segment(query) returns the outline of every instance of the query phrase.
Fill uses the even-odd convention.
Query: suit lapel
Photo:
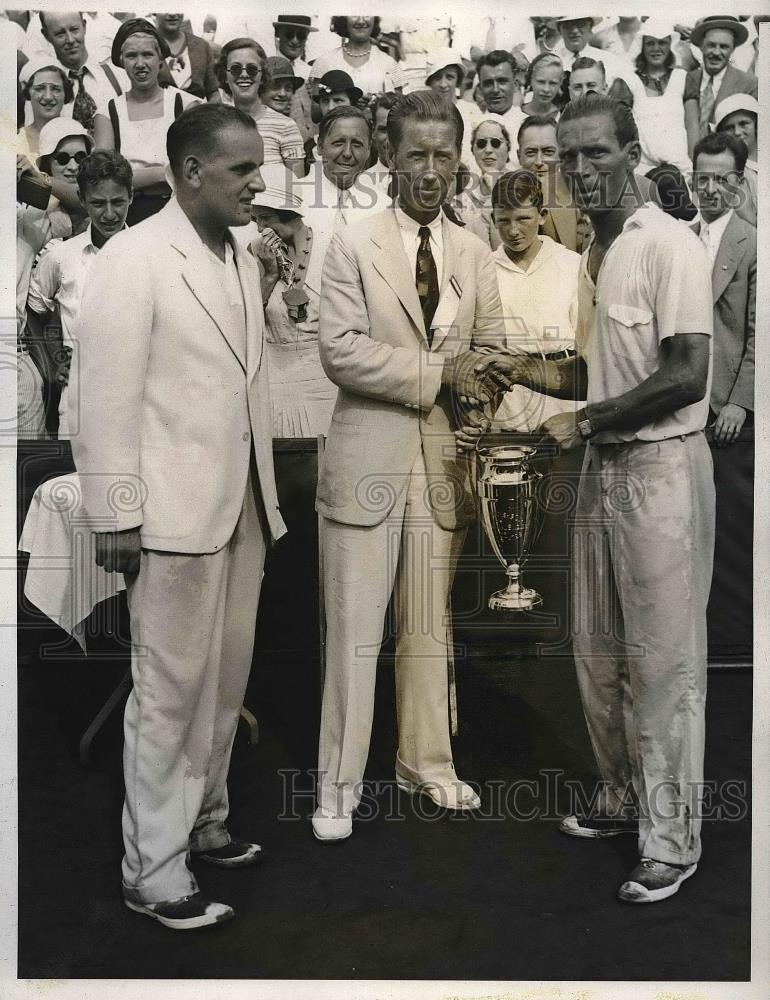
[[[379,252],[373,256],[373,266],[397,296],[422,340],[427,342],[422,311],[415,283],[415,275],[410,273],[398,224],[393,210],[389,210],[382,214],[380,223],[370,237]]]
[[[746,237],[742,232],[738,217],[734,213],[724,232],[714,264],[712,275],[712,291],[713,303],[717,302],[733,277],[743,254],[743,247]]]
[[[253,379],[259,368],[263,351],[264,331],[264,314],[261,300],[259,268],[251,253],[236,241],[235,246],[235,258],[244,298],[246,319],[247,371],[249,379]]]

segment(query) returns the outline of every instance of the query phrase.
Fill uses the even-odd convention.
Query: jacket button
[[[242,440],[245,442],[249,441],[250,435],[247,431],[242,436]]]

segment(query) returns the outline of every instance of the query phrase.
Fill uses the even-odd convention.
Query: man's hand
[[[717,417],[713,430],[713,440],[720,447],[728,446],[734,443],[740,432],[746,419],[747,411],[738,404],[726,403]]]
[[[483,356],[477,363],[475,370],[476,374],[484,379],[485,384],[497,391],[509,391],[515,384],[526,384],[531,374],[532,359],[529,355],[523,354],[514,355],[506,354],[491,354]]]
[[[465,418],[466,423],[454,432],[458,449],[464,452],[468,452],[474,450],[481,436],[486,433],[491,425],[491,421],[483,412],[476,410],[468,412]]]
[[[584,441],[577,427],[576,414],[569,412],[555,414],[543,422],[539,429],[544,434],[554,439],[563,450],[570,450],[581,446]]]
[[[484,359],[474,352],[467,351],[452,357],[446,357],[442,374],[442,383],[448,386],[459,400],[461,404],[474,408],[481,408],[490,401],[492,394],[488,386],[484,384],[481,374],[476,371],[479,363],[483,372],[485,365]]]
[[[120,572],[126,574],[135,574],[139,572],[141,548],[140,533],[139,528],[135,528],[120,532],[112,532],[96,533],[95,540],[96,547],[95,560],[97,565],[103,567],[106,572]]]

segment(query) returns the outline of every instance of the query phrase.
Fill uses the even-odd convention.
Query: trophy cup
[[[542,528],[543,518],[536,496],[537,485],[543,475],[531,467],[530,463],[538,450],[530,446],[498,446],[477,449],[480,470],[477,480],[477,490],[485,532],[496,555],[506,570],[508,584],[506,588],[495,593],[489,598],[489,607],[493,610],[526,611],[542,603],[542,597],[534,590],[523,585],[522,568]]]

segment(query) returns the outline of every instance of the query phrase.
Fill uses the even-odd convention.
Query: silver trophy
[[[522,568],[542,528],[543,514],[536,496],[538,484],[543,475],[529,465],[538,450],[530,446],[496,446],[478,448],[477,455],[479,464],[477,488],[483,526],[494,552],[506,570],[508,584],[506,588],[495,593],[489,598],[489,607],[493,610],[526,611],[542,603],[542,597],[534,590],[523,585]]]

